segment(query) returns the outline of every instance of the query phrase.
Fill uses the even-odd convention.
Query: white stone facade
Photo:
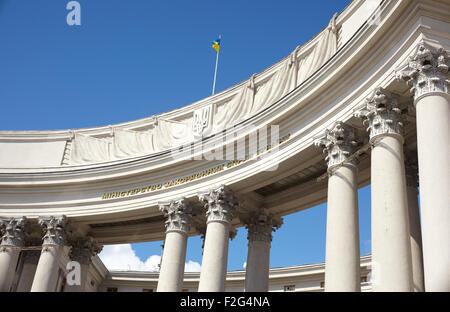
[[[116,285],[121,289],[137,289],[146,286],[163,291],[181,291],[185,288],[212,291],[244,290],[275,291],[285,286],[301,284],[303,290],[318,290],[316,281],[323,281],[327,291],[450,291],[450,96],[449,92],[450,76],[450,4],[444,0],[399,0],[369,1],[355,0],[339,14],[334,15],[323,31],[279,62],[239,84],[211,97],[167,113],[107,127],[56,131],[0,131],[0,211],[2,238],[0,244],[0,291],[93,291]],[[274,269],[269,269],[271,239],[284,216],[324,203],[328,202],[326,264]],[[103,245],[165,240],[167,244],[160,274],[111,272],[111,280],[96,256]],[[369,288],[360,281],[364,269],[360,260],[357,190],[369,184],[371,188],[372,253]],[[228,243],[240,226],[250,229],[247,272],[227,272]],[[201,274],[184,273],[187,237],[201,234],[205,238]],[[79,263],[83,282],[79,287],[66,287],[70,260]],[[246,152],[254,148],[255,129],[266,129],[270,140],[259,142],[255,153]],[[243,157],[208,159],[231,146]],[[177,153],[180,146],[189,146],[190,154]],[[416,174],[411,173],[411,163],[416,163]]]

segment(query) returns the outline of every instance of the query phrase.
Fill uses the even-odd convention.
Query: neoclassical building
[[[118,290],[207,291],[243,290],[248,291],[306,290],[313,291],[450,291],[450,3],[446,0],[354,0],[311,40],[271,67],[224,91],[197,102],[163,114],[110,126],[56,131],[0,131],[0,211],[2,235],[0,249],[0,291],[114,291]],[[271,240],[283,223],[283,216],[312,207],[327,202],[326,257],[324,264],[269,269]],[[97,256],[103,245],[165,240],[160,273],[132,272],[108,272]],[[372,256],[360,258],[357,189],[371,184]],[[248,228],[248,250],[246,271],[227,272],[228,244],[240,227]],[[187,238],[201,234],[204,240],[201,273],[184,273]]]

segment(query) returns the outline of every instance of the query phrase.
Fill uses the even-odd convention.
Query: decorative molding
[[[187,201],[183,198],[177,200],[173,200],[166,204],[159,204],[159,210],[164,213],[167,220],[165,221],[166,233],[173,232],[181,232],[185,234],[189,233],[190,227],[190,220],[192,216],[192,208]]]
[[[333,167],[342,163],[352,154],[356,151],[357,147],[361,145],[363,139],[358,137],[356,129],[339,121],[335,123],[331,129],[326,129],[324,135],[316,140],[314,143],[316,147],[323,148],[323,153],[327,155],[325,159],[328,165],[329,170]],[[356,159],[348,162],[356,166]]]
[[[363,120],[363,124],[366,126],[370,136],[370,140],[373,141],[378,136],[390,135],[403,137],[403,115],[396,97],[388,91],[380,87],[375,89],[362,106],[358,107],[354,114],[354,116]]]
[[[1,240],[1,247],[0,251],[7,251],[10,249],[7,247],[21,247],[24,245],[25,237],[25,228],[27,221],[27,217],[22,217],[18,218],[0,219],[0,227],[2,235]]]
[[[207,223],[216,221],[221,222],[225,222],[230,223],[233,217],[233,213],[239,205],[239,203],[232,191],[225,187],[225,185],[221,185],[219,188],[210,190],[208,193],[199,195],[199,200],[203,202],[204,206],[207,210],[206,215],[207,219]]]
[[[90,264],[92,257],[100,253],[103,247],[96,242],[93,237],[89,236],[85,237],[78,237],[70,239],[69,244],[72,246],[70,254],[70,258],[75,261],[79,262],[81,264]]]
[[[201,138],[206,135],[210,134],[212,130],[213,120],[213,116],[214,112],[212,103],[208,105],[195,110],[193,113],[192,130],[194,138]]]
[[[245,159],[231,160],[219,165],[206,169],[200,171],[190,175],[172,179],[168,181],[148,185],[122,191],[111,192],[102,194],[102,200],[105,200],[133,196],[160,190],[187,183],[218,173],[246,162],[252,159],[257,160],[260,154],[277,146],[275,145],[268,144],[253,155],[247,154],[246,155]],[[291,138],[289,133],[278,140],[279,145],[289,140]]]
[[[52,216],[48,217],[39,217],[38,223],[41,226],[45,233],[43,237],[43,245],[49,245],[64,246],[66,242],[67,237],[68,223],[68,219],[64,214],[63,216],[55,217]],[[48,250],[47,248],[43,248],[43,252]]]
[[[396,76],[398,80],[404,81],[411,87],[410,91],[413,95],[416,103],[422,96],[433,93],[442,93],[449,94],[450,90],[450,70],[449,72],[450,62],[449,53],[441,47],[437,48],[423,42],[419,43],[414,52],[409,58],[406,64],[396,71]]]
[[[245,218],[242,220],[248,230],[248,235],[247,237],[249,242],[258,241],[265,242],[270,244],[272,240],[272,232],[273,232],[280,228],[283,223],[283,218],[274,215],[269,213],[265,210],[258,210],[258,211],[251,213]]]

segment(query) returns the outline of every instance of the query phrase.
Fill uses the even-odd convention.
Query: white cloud
[[[132,249],[131,244],[121,244],[119,245],[105,245],[102,251],[99,255],[100,258],[108,270],[119,271],[145,271],[156,272],[159,270],[159,266],[161,259],[161,255],[152,255],[144,262],[137,257],[134,250]],[[185,265],[185,272],[200,272],[201,267],[200,263],[189,260]]]
[[[246,270],[247,262],[244,262],[243,266],[244,270],[245,268]]]
[[[157,255],[151,255],[145,262],[145,267],[148,268],[149,271],[153,271],[155,272],[159,270],[159,265],[161,261],[161,256]]]
[[[185,265],[185,272],[200,272],[201,270],[201,265],[197,262],[195,262],[191,260],[189,260]]]
[[[128,270],[143,271],[147,270],[146,265],[136,256],[135,251],[131,248],[131,244],[123,244],[119,245],[105,245],[99,256],[102,261],[106,267],[110,270]]]

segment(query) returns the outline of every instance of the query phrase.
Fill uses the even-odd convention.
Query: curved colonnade
[[[240,84],[212,97],[162,115],[114,126],[62,131],[0,131],[0,210],[2,230],[0,257],[0,291],[11,290],[19,257],[23,258],[23,270],[29,270],[27,286],[31,291],[55,291],[59,269],[71,258],[79,263],[83,280],[93,256],[101,250],[101,245],[159,240],[166,240],[157,291],[181,291],[188,236],[201,234],[205,238],[199,291],[224,291],[229,238],[234,236],[238,227],[247,226],[249,243],[245,291],[267,291],[272,233],[282,225],[282,216],[328,201],[325,276],[325,291],[360,291],[360,271],[357,189],[371,183],[372,239],[372,287],[374,291],[450,291],[450,192],[450,163],[449,156],[450,116],[449,74],[450,58],[450,5],[444,0],[385,0],[373,11],[368,12],[364,1],[354,1],[317,36],[272,67]],[[83,290],[83,285],[68,287],[74,291]],[[228,156],[211,159],[219,151]],[[258,92],[265,99],[256,101]]]

